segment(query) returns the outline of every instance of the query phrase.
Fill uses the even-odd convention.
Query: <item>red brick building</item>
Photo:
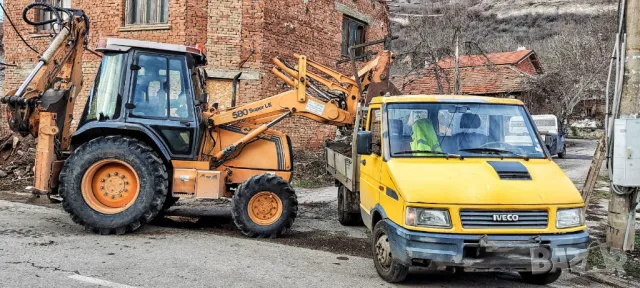
[[[220,102],[222,107],[229,107],[233,77],[242,72],[238,93],[238,103],[240,104],[271,96],[283,91],[282,81],[270,73],[272,57],[279,56],[293,63],[293,53],[300,53],[331,67],[343,56],[344,47],[354,43],[382,38],[388,31],[388,6],[379,0],[302,0],[280,1],[256,0],[105,0],[101,1],[79,0],[45,0],[58,5],[84,10],[91,20],[90,47],[95,47],[98,40],[103,37],[125,38],[188,45],[205,44],[209,60],[208,73],[208,88],[211,100]],[[17,88],[31,70],[38,56],[27,48],[9,25],[5,25],[5,62],[18,65],[6,69],[3,92]],[[296,148],[305,147],[320,147],[325,138],[333,136],[335,129],[298,117],[281,122],[276,128],[289,133]],[[21,20],[22,9],[33,0],[5,0],[5,7],[27,41],[41,52],[50,41],[50,27],[31,27]],[[74,115],[74,119],[79,119],[89,90],[99,64],[99,58],[85,52],[83,65],[85,85]],[[347,64],[343,65],[344,72],[350,71]],[[50,17],[44,14],[33,17]]]
[[[534,50],[519,50],[519,51],[463,56],[459,57],[460,87],[460,94],[505,97],[511,97],[521,98],[528,89],[527,84],[534,77],[544,72]],[[453,58],[447,58],[436,63],[437,67],[432,66],[403,78],[395,77],[394,81],[401,90],[408,94],[452,94],[454,90],[454,71],[455,63]]]

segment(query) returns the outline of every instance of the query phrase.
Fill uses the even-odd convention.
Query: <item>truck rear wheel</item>
[[[168,175],[164,164],[152,149],[140,141],[130,138],[119,136],[109,136],[94,139],[78,147],[66,161],[60,176],[60,194],[63,199],[63,207],[71,216],[74,222],[84,226],[87,230],[104,235],[113,233],[120,234],[133,231],[152,220],[162,208],[168,191]]]
[[[361,214],[355,213],[348,212],[347,205],[347,197],[346,193],[350,193],[349,192],[346,187],[341,184],[338,188],[338,220],[341,225],[346,226],[357,226],[362,224]]]
[[[395,260],[391,251],[391,244],[388,238],[388,233],[384,221],[378,221],[375,225],[372,234],[372,245],[374,265],[380,277],[384,280],[390,283],[397,283],[405,280],[409,272],[409,268]]]
[[[246,236],[253,237],[266,237],[275,238],[285,233],[292,225],[297,215],[298,207],[297,199],[295,192],[285,180],[275,175],[269,174],[264,174],[251,177],[241,184],[233,196],[232,216],[236,225]]]
[[[562,151],[561,151],[557,154],[559,159],[560,158],[562,159],[566,157],[566,145],[563,145]]]

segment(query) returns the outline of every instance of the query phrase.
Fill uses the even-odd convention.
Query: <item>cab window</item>
[[[105,54],[103,59],[95,81],[89,105],[89,109],[82,122],[86,121],[99,120],[99,121],[117,119],[120,114],[120,106],[122,102],[119,91],[123,73],[122,72],[126,59],[126,54]]]
[[[184,119],[191,118],[190,101],[187,100],[191,93],[189,92],[186,79],[186,66],[183,57],[170,57],[155,55],[149,55],[143,54],[138,57],[137,62],[138,68],[134,75],[134,84],[132,101],[135,106],[132,110],[132,115],[137,117],[161,119],[171,118]]]

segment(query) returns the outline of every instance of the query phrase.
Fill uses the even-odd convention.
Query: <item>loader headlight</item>
[[[448,210],[430,209],[416,208],[407,206],[405,224],[411,226],[435,227],[438,228],[451,228],[451,219]]]
[[[582,208],[573,208],[571,209],[558,209],[556,216],[556,228],[568,228],[580,226],[584,225],[584,216]]]

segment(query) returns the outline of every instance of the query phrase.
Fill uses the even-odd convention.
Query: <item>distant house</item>
[[[537,56],[533,50],[518,50],[518,51],[495,53],[480,55],[468,55],[459,57],[460,85],[460,94],[505,97],[524,98],[527,91],[527,83],[536,76],[544,73]],[[404,77],[396,75],[393,80],[397,87],[407,94],[454,94],[454,72],[455,63],[453,58],[447,58],[430,65],[427,68]]]

